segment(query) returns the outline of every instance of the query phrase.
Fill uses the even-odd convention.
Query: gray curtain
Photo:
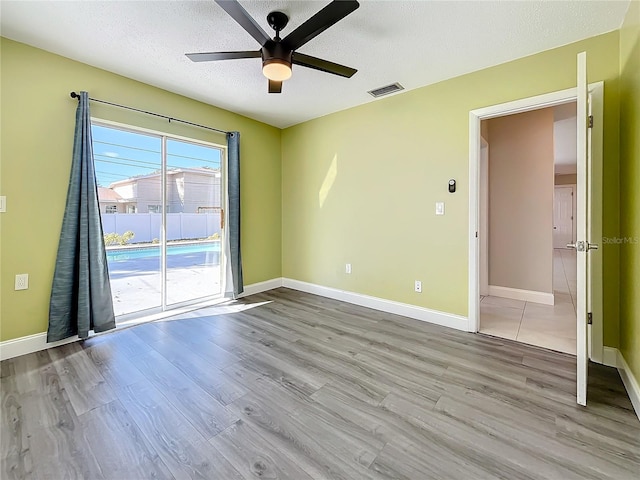
[[[93,157],[88,92],[81,92],[76,113],[76,125],[70,179],[51,293],[47,342],[51,342],[77,335],[81,338],[87,338],[90,330],[100,332],[115,328],[115,321],[101,221]]]
[[[243,276],[242,267],[240,230],[240,132],[228,132],[227,136],[228,150],[227,183],[228,194],[227,198],[228,206],[228,219],[227,226],[228,230],[227,237],[229,241],[227,255],[227,263],[230,268],[227,268],[227,272],[231,274],[231,282],[227,279],[226,295],[236,297],[243,292]]]

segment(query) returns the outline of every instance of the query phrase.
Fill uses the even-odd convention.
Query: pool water
[[[107,262],[113,262],[124,261],[154,257],[159,257],[161,250],[159,244],[158,246],[137,248],[107,249]],[[167,245],[167,255],[182,255],[215,252],[220,252],[220,242],[215,242],[211,243],[192,244],[182,245]]]

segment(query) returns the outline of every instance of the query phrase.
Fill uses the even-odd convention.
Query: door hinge
[[[587,315],[587,323],[588,325],[592,325],[593,317],[591,312],[590,311]]]
[[[589,115],[588,120],[588,128],[593,128],[594,120],[593,115]]]
[[[476,230],[475,234],[475,237],[478,238],[478,232]]]

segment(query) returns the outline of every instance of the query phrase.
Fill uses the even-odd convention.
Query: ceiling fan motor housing
[[[262,53],[263,67],[271,63],[284,63],[291,68],[292,62],[292,50],[281,43],[281,42],[267,41],[261,50]]]

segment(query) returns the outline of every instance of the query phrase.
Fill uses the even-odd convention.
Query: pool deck
[[[159,272],[154,274],[134,275],[123,278],[111,280],[111,285],[115,315],[117,316],[161,306],[161,276]],[[167,272],[167,305],[178,303],[219,294],[221,290],[220,281],[220,267],[207,267],[176,268]]]
[[[115,313],[118,316],[161,306],[161,281],[160,262],[158,257],[145,257],[109,262],[109,273]],[[167,305],[179,303],[216,295],[221,292],[220,257],[219,252],[212,252],[195,252],[171,255],[167,256]]]

